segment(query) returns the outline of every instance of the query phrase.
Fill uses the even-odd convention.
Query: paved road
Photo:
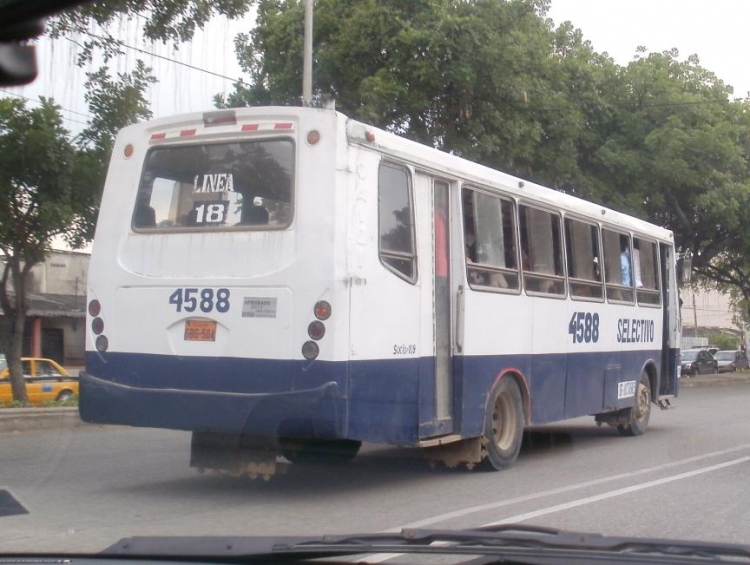
[[[127,535],[171,535],[314,534],[360,531],[379,531],[406,526],[471,527],[499,521],[521,521],[525,523],[614,534],[750,542],[750,383],[684,389],[676,410],[653,413],[649,433],[639,438],[622,438],[609,429],[595,427],[590,417],[538,429],[531,433],[516,467],[503,473],[430,468],[407,451],[368,446],[348,467],[297,467],[267,483],[210,474],[201,475],[188,468],[189,435],[179,432],[86,426],[73,429],[0,435],[0,487],[8,488],[30,510],[28,515],[0,518],[0,551],[62,550],[97,551]]]

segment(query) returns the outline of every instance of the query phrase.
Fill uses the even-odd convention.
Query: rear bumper
[[[258,436],[273,436],[284,435],[300,437],[344,438],[343,402],[336,381],[328,382],[316,388],[289,392],[255,393],[222,392],[165,388],[148,388],[123,384],[96,377],[83,370],[80,374],[80,393],[79,410],[82,421],[95,423],[173,429],[189,431],[237,433]]]

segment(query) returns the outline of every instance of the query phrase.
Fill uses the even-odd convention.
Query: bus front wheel
[[[645,373],[642,375],[636,391],[635,403],[632,408],[627,409],[629,417],[629,424],[618,424],[618,432],[624,436],[637,436],[641,435],[646,431],[649,421],[651,410],[651,390],[649,376]]]
[[[485,445],[489,464],[496,470],[503,470],[509,468],[516,460],[522,443],[524,423],[523,401],[519,385],[514,379],[506,377],[500,380],[495,386],[491,392],[485,419]]]

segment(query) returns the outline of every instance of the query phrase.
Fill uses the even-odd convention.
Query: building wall
[[[89,259],[90,255],[86,253],[62,251],[52,251],[45,262],[34,266],[31,272],[30,292],[40,294],[61,294],[75,296],[85,295]]]
[[[681,310],[683,331],[685,335],[694,335],[696,317],[699,330],[705,328],[735,330],[743,331],[734,322],[729,296],[715,290],[698,290],[682,289],[681,294],[683,305]]]

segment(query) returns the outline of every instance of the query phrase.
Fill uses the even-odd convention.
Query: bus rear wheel
[[[523,401],[519,385],[514,379],[506,377],[500,380],[495,386],[491,392],[485,419],[485,445],[488,463],[496,470],[503,470],[509,468],[516,461],[522,443],[524,423]]]
[[[622,424],[618,425],[618,432],[624,436],[638,436],[643,434],[646,430],[648,426],[651,410],[651,392],[650,381],[647,374],[643,373],[637,387],[635,401],[635,405],[631,408],[627,409],[629,420],[628,424]]]

